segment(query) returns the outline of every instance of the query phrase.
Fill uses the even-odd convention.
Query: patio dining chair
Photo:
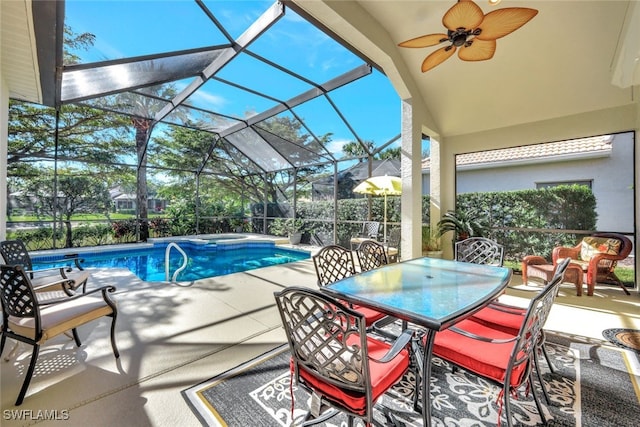
[[[502,390],[498,397],[500,409],[504,408],[508,426],[512,426],[512,417],[510,403],[511,396],[517,396],[517,390],[526,384],[532,392],[537,409],[545,425],[546,419],[533,382],[533,369],[536,364],[536,353],[541,341],[543,329],[562,280],[562,273],[559,268],[559,274],[538,294],[533,298],[522,316],[517,334],[507,333],[500,328],[470,319],[466,319],[449,328],[436,334],[433,345],[433,355],[486,379],[500,386]],[[496,422],[499,426],[500,419]]]
[[[312,257],[317,277],[317,283],[320,288],[334,282],[353,275],[357,273],[352,251],[338,245],[329,245],[320,249],[318,253]],[[385,317],[385,314],[367,307],[355,305],[351,305],[352,309],[356,310],[364,315],[366,320],[367,326],[371,326],[377,321]]]
[[[367,221],[363,223],[363,227],[361,231],[350,239],[351,248],[352,250],[356,248],[365,240],[377,240],[379,233],[380,226],[380,222],[376,221]]]
[[[503,246],[490,239],[482,237],[471,237],[455,243],[455,260],[465,262],[480,264],[502,266],[504,258],[504,250]]]
[[[390,231],[388,241],[385,247],[389,264],[390,263],[394,263],[399,261],[400,255],[401,233],[401,228],[395,227]]]
[[[356,250],[360,271],[368,271],[379,267],[388,264],[386,249],[382,243],[371,240],[365,240],[360,244]]]
[[[73,291],[82,286],[82,291],[85,292],[87,282],[90,276],[89,272],[83,269],[81,264],[83,260],[76,255],[68,255],[63,260],[57,261],[47,261],[47,264],[59,263],[64,265],[57,267],[34,270],[34,264],[36,264],[32,259],[23,241],[19,240],[8,240],[0,242],[0,253],[6,265],[21,265],[29,276],[32,284],[37,292],[44,291],[63,290],[67,295],[73,295]],[[74,269],[67,264],[73,262],[77,268]]]
[[[505,332],[514,336],[517,335],[521,328],[527,311],[524,307],[510,305],[498,301],[494,301],[488,306],[473,314],[470,319],[488,326]],[[544,396],[547,403],[551,403],[544,385],[543,379],[540,367],[538,353],[542,353],[546,360],[550,370],[554,371],[552,363],[545,348],[545,341],[546,341],[544,329],[542,329],[537,344],[537,351],[533,353],[534,359],[534,366],[539,381],[542,386]],[[552,283],[559,278],[561,283],[571,260],[566,259],[556,268],[554,276],[548,283]]]
[[[292,380],[311,394],[310,409],[303,425],[318,424],[341,412],[348,416],[348,426],[353,426],[355,418],[361,419],[369,426],[373,420],[374,403],[405,375],[410,365],[409,345],[413,336],[413,331],[406,329],[393,344],[377,339],[367,333],[365,317],[360,313],[353,310],[339,301],[318,291],[305,288],[290,287],[274,294],[291,353]]]
[[[0,343],[0,355],[4,349],[8,337],[33,346],[30,362],[21,388],[15,403],[16,407],[21,405],[25,396],[35,369],[40,347],[47,341],[71,329],[76,344],[79,348],[81,344],[76,328],[87,323],[105,316],[111,317],[111,343],[115,357],[120,358],[115,339],[115,325],[117,314],[116,304],[108,295],[116,290],[114,286],[105,286],[83,293],[43,302],[37,300],[36,293],[27,273],[20,265],[0,265],[0,298],[3,320]]]

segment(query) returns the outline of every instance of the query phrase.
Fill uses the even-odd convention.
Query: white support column
[[[635,200],[635,213],[636,223],[635,227],[636,233],[633,240],[635,259],[635,269],[636,273],[635,280],[636,291],[640,294],[640,279],[637,272],[640,272],[640,260],[638,246],[640,242],[640,238],[637,231],[640,230],[640,173],[637,172],[640,165],[640,149],[639,145],[640,141],[640,84],[633,87],[634,100],[636,98],[636,122],[634,139],[635,149],[635,163],[634,168],[635,180],[634,184]]]
[[[431,146],[431,207],[430,216],[432,224],[436,224],[445,212],[455,208],[456,194],[456,172],[455,155],[447,145],[443,137],[435,142],[432,139]],[[453,259],[453,246],[452,241],[454,237],[452,232],[448,232],[442,240],[443,258],[448,259]],[[434,165],[434,150],[437,156],[437,160]],[[434,191],[433,186],[437,183],[437,191]]]
[[[422,183],[421,168],[422,154],[421,123],[410,100],[402,100],[401,147],[401,172],[402,176],[401,217],[402,236],[401,243],[401,250],[402,258],[407,259],[421,256],[421,229],[422,207]]]
[[[442,189],[441,185],[442,179],[441,152],[441,143],[437,136],[431,135],[430,138],[430,152],[429,156],[430,160],[429,188],[430,198],[429,214],[431,230],[435,230],[442,215]]]

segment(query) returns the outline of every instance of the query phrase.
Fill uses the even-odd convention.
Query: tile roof
[[[548,143],[536,144],[511,148],[461,154],[456,157],[456,166],[479,164],[502,163],[513,161],[549,158],[561,156],[599,153],[610,153],[613,139],[611,135],[600,136]],[[422,160],[422,169],[428,169],[430,166],[430,158],[428,157]]]

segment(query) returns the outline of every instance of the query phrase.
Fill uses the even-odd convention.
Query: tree
[[[365,143],[366,149],[363,145],[356,141],[351,141],[343,145],[342,150],[344,154],[350,157],[359,157],[360,162],[367,160],[367,156],[373,151],[374,145],[373,141],[366,141]]]
[[[54,182],[50,179],[54,171],[44,168],[39,175],[24,182],[24,193],[32,197],[37,208],[45,215],[52,215],[56,212],[60,213],[60,217],[66,228],[65,248],[73,247],[71,218],[77,213],[101,213],[108,214],[111,203],[107,184],[100,174],[94,174],[79,170],[67,169],[58,171],[57,194],[54,194]]]
[[[116,103],[130,111],[132,124],[135,131],[135,142],[137,161],[137,172],[136,176],[137,188],[137,196],[136,200],[139,222],[139,239],[143,241],[147,240],[149,236],[148,227],[148,220],[147,155],[148,142],[154,121],[154,117],[166,104],[166,99],[172,99],[178,93],[174,85],[159,85],[147,88],[144,92],[151,96],[145,96],[131,92],[122,93],[116,96]]]
[[[64,30],[63,59],[64,65],[72,65],[80,62],[80,57],[72,51],[77,50],[87,50],[93,46],[95,42],[95,35],[91,33],[84,33],[78,34],[73,31],[69,26],[65,25]]]
[[[307,182],[307,177],[315,173],[317,168],[307,167],[271,173],[265,184],[263,171],[227,143],[217,143],[217,137],[211,133],[171,125],[161,136],[154,137],[152,147],[154,161],[158,167],[172,169],[173,185],[183,187],[183,194],[188,191],[195,195],[194,176],[200,172],[200,180],[212,181],[215,185],[200,186],[200,197],[205,198],[209,195],[218,200],[237,200],[242,195],[254,201],[264,201],[265,186],[269,202],[278,202],[278,194],[289,194],[295,181],[299,186]],[[293,163],[302,156],[306,146],[311,143],[309,136],[303,133],[299,122],[287,117],[277,117],[263,121],[258,127],[259,132],[271,139],[279,138],[293,143],[286,146],[292,149],[286,153],[287,159]],[[325,144],[330,141],[330,134],[326,134],[320,141]]]
[[[349,157],[359,157],[359,161],[362,162],[367,160],[368,155],[374,151],[374,141],[365,141],[364,146],[356,141],[352,141],[343,145],[342,152]],[[385,149],[372,158],[379,160],[390,159],[400,159],[401,149],[399,147]]]
[[[394,159],[399,160],[401,155],[401,149],[400,147],[397,147],[393,148],[389,148],[382,151],[381,151],[377,157],[381,160],[388,159]]]
[[[58,135],[58,148],[56,154],[56,113],[55,109],[19,101],[11,100],[9,104],[8,143],[8,154],[7,161],[9,169],[13,168],[26,167],[28,163],[46,158],[53,159],[56,155],[62,159],[80,159],[90,162],[116,162],[119,158],[127,154],[127,132],[126,121],[122,118],[104,111],[84,106],[72,105],[62,106],[59,112]]]

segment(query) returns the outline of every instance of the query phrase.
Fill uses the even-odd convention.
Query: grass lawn
[[[108,219],[105,215],[87,214],[81,214],[73,215],[71,219],[73,221],[95,221],[118,220],[135,219],[135,215],[120,213],[111,213]],[[7,221],[16,222],[26,222],[47,221],[51,221],[54,219],[48,216],[44,217],[40,217],[33,215],[23,215],[17,216],[15,215],[7,217]],[[160,214],[149,213],[149,218],[162,217],[162,215]]]

